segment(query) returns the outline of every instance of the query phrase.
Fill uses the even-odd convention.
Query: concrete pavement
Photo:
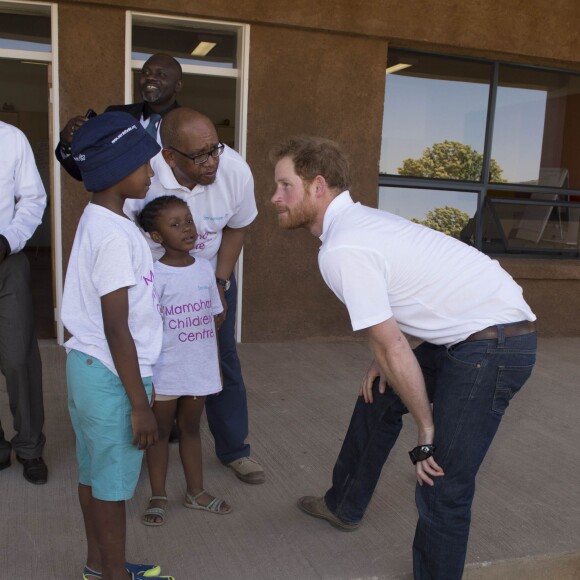
[[[166,525],[156,528],[145,527],[139,520],[149,494],[145,468],[134,499],[128,504],[128,554],[133,561],[155,561],[179,580],[352,580],[356,579],[401,580],[411,578],[411,545],[416,518],[413,471],[406,452],[414,446],[414,426],[409,418],[390,458],[361,528],[353,533],[339,532],[323,521],[307,517],[294,506],[299,495],[324,493],[357,395],[357,385],[370,360],[367,345],[355,342],[331,343],[304,342],[273,344],[242,344],[239,348],[249,397],[252,451],[265,467],[268,482],[257,486],[244,485],[216,460],[207,428],[203,432],[205,485],[210,492],[226,498],[235,508],[226,518],[181,507],[184,483],[176,446],[172,446],[167,490],[170,498]],[[469,580],[580,579],[580,487],[576,478],[580,453],[579,386],[580,338],[542,338],[536,372],[511,405],[479,475],[465,578]],[[8,580],[57,579],[80,580],[86,546],[76,494],[77,485],[73,433],[68,419],[64,370],[65,351],[52,341],[40,341],[44,367],[47,446],[45,456],[50,471],[48,484],[36,487],[24,481],[18,464],[0,473],[0,578]],[[8,437],[12,434],[5,385],[0,377],[0,419]]]

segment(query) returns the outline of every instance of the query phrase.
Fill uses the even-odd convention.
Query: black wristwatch
[[[436,449],[435,445],[429,444],[425,444],[416,447],[408,453],[413,464],[424,460],[432,456]]]
[[[231,285],[231,284],[230,280],[228,280],[220,278],[216,278],[216,284],[223,287],[225,291],[228,291]]]

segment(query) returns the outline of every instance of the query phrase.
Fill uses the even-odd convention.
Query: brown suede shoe
[[[226,464],[225,465],[233,470],[237,478],[248,484],[261,484],[265,482],[265,474],[263,469],[259,462],[250,457],[242,457],[237,460]]]
[[[298,500],[297,505],[301,510],[309,515],[326,520],[333,526],[343,531],[355,531],[360,525],[360,523],[349,523],[342,520],[332,513],[327,506],[323,497],[307,496],[303,496]]]

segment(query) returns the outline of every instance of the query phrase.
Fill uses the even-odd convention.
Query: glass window
[[[0,2],[0,49],[22,50],[40,52],[51,52],[51,31],[50,6],[20,4]]]
[[[420,177],[479,181],[481,177],[486,121],[492,68],[491,64],[437,56],[412,53],[394,49],[389,51],[387,67],[386,90],[380,166],[380,173]]]
[[[474,233],[473,219],[477,209],[477,193],[465,191],[432,190],[424,189],[393,187],[379,187],[379,208],[410,220],[428,226],[471,244]]]
[[[483,224],[483,248],[490,252],[515,251],[530,253],[549,250],[553,252],[565,253],[572,251],[577,252],[580,217],[580,205],[569,207],[558,205],[558,202],[568,202],[568,196],[553,193],[539,193],[531,191],[527,193],[521,192],[488,192]],[[571,201],[579,201],[579,197],[573,195]]]
[[[580,77],[577,73],[471,59],[429,55],[391,48],[388,53],[385,103],[379,181],[379,207],[444,231],[446,221],[468,222],[457,235],[458,227],[448,228],[450,234],[489,253],[536,253],[580,256],[578,240],[580,221]],[[442,189],[441,178],[460,182],[446,185],[451,191]]]
[[[532,69],[514,66],[500,65],[493,139],[492,155],[503,169],[503,178],[509,182],[556,187],[580,187],[580,170],[574,168],[578,166],[578,150],[580,146],[580,77],[561,72]]]
[[[132,60],[145,60],[154,53],[163,52],[171,55],[182,64],[228,68],[237,68],[237,31],[230,26],[221,25],[216,23],[205,23],[174,19],[167,19],[135,15],[133,19],[132,33],[133,37]]]
[[[221,141],[237,150],[242,146],[240,96],[244,94],[245,79],[242,74],[241,60],[243,37],[243,25],[192,20],[165,16],[150,16],[142,14],[132,14],[132,82],[133,100],[139,100],[139,77],[142,66],[151,55],[160,52],[169,54],[179,61],[183,69],[182,88],[177,97],[178,104],[201,111],[209,117],[215,125]]]

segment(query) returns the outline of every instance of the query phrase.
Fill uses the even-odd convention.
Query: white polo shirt
[[[16,253],[23,248],[41,222],[46,205],[46,193],[37,168],[32,150],[26,137],[18,128],[0,121],[0,193],[0,234],[4,236],[10,245],[11,253]]]
[[[186,201],[192,214],[198,235],[195,247],[191,252],[192,255],[202,257],[208,260],[215,271],[223,230],[226,226],[235,229],[242,228],[252,223],[257,215],[257,209],[254,194],[254,182],[250,168],[243,158],[227,145],[221,155],[215,181],[209,185],[196,185],[192,190],[179,184],[172,171],[161,155],[156,156],[151,163],[155,175],[145,200],[127,200],[124,209],[126,214],[133,219],[149,201],[164,195],[174,195]],[[163,248],[151,240],[147,233],[147,239],[155,259],[159,259],[164,253]]]
[[[497,262],[475,249],[451,237],[395,215],[353,202],[347,190],[332,200],[324,216],[319,257],[320,270],[327,285],[347,307],[354,330],[370,327],[393,317],[404,332],[428,342],[450,346],[491,325],[537,319],[523,298],[521,288]]]

